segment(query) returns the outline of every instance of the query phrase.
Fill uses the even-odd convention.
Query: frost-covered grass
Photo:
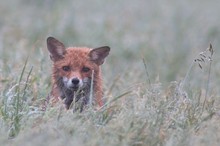
[[[161,0],[155,1],[146,0],[134,1],[120,0],[116,2],[108,0],[104,1],[99,0],[89,1],[70,0],[64,1],[45,0],[31,1],[23,0],[17,1],[9,0],[5,1],[0,0],[0,135],[0,145],[26,146],[33,145],[53,145],[57,146],[68,145],[130,145],[134,146],[149,145],[164,145],[168,146],[185,145],[219,145],[220,129],[219,122],[220,86],[219,71],[220,23],[219,10],[220,4],[217,0],[207,1],[193,1],[188,0],[179,2],[174,0],[166,1]],[[42,111],[42,104],[50,90],[51,85],[50,81],[51,65],[45,41],[48,36],[53,36],[62,41],[68,46],[81,46],[96,47],[107,45],[111,46],[111,52],[102,68],[103,72],[106,105],[100,111],[90,108],[81,113],[64,110],[61,103],[54,107],[48,107],[46,111]]]

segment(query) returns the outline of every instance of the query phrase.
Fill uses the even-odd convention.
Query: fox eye
[[[70,71],[70,67],[68,66],[64,66],[61,68],[65,71]]]
[[[87,67],[83,67],[82,70],[82,72],[89,72],[90,70],[91,69]]]

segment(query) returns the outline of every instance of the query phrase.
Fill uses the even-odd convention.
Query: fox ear
[[[56,39],[52,37],[48,37],[47,40],[47,47],[50,53],[51,60],[56,61],[63,58],[65,53],[66,53],[65,46],[62,44],[64,43],[62,43]]]
[[[103,47],[96,48],[91,50],[89,54],[90,59],[95,62],[95,63],[99,65],[103,64],[105,59],[108,55],[110,51],[110,47],[107,46],[103,46]]]

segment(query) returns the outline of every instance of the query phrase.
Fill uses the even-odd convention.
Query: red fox
[[[50,57],[53,62],[52,75],[52,89],[49,96],[48,95],[48,100],[53,100],[51,101],[56,102],[60,99],[64,100],[64,102],[66,109],[69,109],[72,102],[76,102],[80,101],[80,111],[84,110],[82,109],[89,103],[91,93],[93,93],[92,97],[93,97],[95,103],[99,105],[99,106],[103,106],[103,99],[102,101],[103,96],[102,81],[101,70],[100,66],[104,63],[105,58],[109,55],[110,49],[108,46],[105,46],[93,49],[84,47],[70,47],[66,49],[63,43],[52,37],[47,37],[47,48],[50,53]]]

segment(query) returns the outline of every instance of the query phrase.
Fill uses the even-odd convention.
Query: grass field
[[[8,146],[50,146],[78,145],[93,146],[106,146],[110,145],[123,146],[163,146],[184,146],[188,145],[197,146],[218,146],[220,142],[220,93],[219,89],[220,81],[220,50],[220,16],[220,4],[218,0],[187,0],[183,1],[167,0],[159,0],[155,1],[147,0],[134,1],[130,0],[107,1],[97,0],[90,1],[70,0],[63,1],[55,0],[17,0],[0,0],[0,138],[0,145]],[[96,47],[107,45],[111,47],[111,52],[102,68],[104,80],[104,87],[106,104],[101,110],[88,109],[81,113],[63,110],[62,103],[54,107],[48,107],[46,111],[41,110],[42,103],[49,93],[51,86],[50,78],[51,70],[51,63],[46,46],[46,39],[50,35],[62,41],[68,46],[79,46]]]

